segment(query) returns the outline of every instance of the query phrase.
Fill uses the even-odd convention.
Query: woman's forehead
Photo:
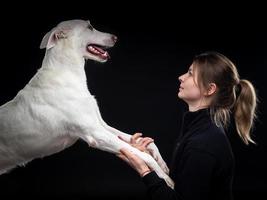
[[[193,70],[194,68],[194,64],[193,63],[189,66],[190,67],[188,68]]]

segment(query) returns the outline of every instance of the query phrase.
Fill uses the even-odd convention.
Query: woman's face
[[[191,65],[187,73],[184,74],[179,77],[180,85],[178,96],[179,98],[184,100],[188,105],[197,106],[198,104],[201,100],[203,96],[204,95],[201,95],[200,89],[197,85],[197,70],[193,70],[193,65]]]

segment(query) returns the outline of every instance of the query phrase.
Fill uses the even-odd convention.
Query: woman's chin
[[[181,92],[178,93],[178,98],[183,99],[183,94],[182,96]]]

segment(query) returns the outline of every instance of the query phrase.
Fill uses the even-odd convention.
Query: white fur
[[[86,75],[84,69],[85,60],[89,59],[101,62],[106,62],[108,58],[107,53],[101,57],[90,53],[87,49],[87,44],[96,44],[107,47],[112,47],[116,41],[116,36],[107,33],[103,33],[92,28],[89,21],[77,20],[63,21],[45,35],[41,43],[41,48],[46,48],[46,53],[41,67],[36,74],[24,88],[18,93],[14,99],[0,107],[0,174],[6,173],[18,165],[23,165],[32,160],[38,158],[53,154],[62,150],[70,146],[80,138],[87,142],[92,147],[105,151],[117,154],[122,147],[126,148],[140,157],[161,177],[166,181],[169,186],[173,187],[173,183],[168,175],[168,169],[155,144],[151,143],[149,146],[155,160],[149,155],[134,148],[122,140],[118,139],[118,135],[129,141],[131,136],[107,125],[101,117],[97,103],[95,99],[88,90],[87,86]]]

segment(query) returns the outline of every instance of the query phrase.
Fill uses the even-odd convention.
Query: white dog
[[[62,150],[70,146],[80,138],[87,142],[92,147],[105,151],[117,154],[121,148],[126,148],[140,157],[162,178],[166,181],[169,186],[173,188],[173,183],[168,175],[168,169],[155,144],[152,143],[148,146],[154,159],[148,154],[140,151],[117,137],[120,136],[125,140],[130,140],[131,136],[107,125],[101,117],[97,103],[95,99],[88,90],[84,67],[86,59],[102,62],[108,61],[109,55],[105,49],[114,45],[117,39],[116,35],[100,32],[93,28],[89,21],[77,20],[63,21],[45,35],[41,43],[40,48],[46,48],[46,53],[41,67],[36,74],[24,88],[20,91],[14,99],[0,107],[0,175],[12,169],[18,165],[23,165],[34,159],[53,154]]]

